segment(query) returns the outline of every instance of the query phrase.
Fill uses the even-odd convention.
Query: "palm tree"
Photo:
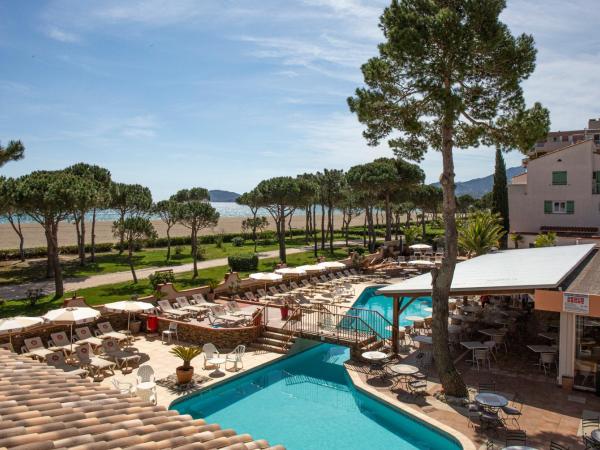
[[[533,245],[536,247],[546,247],[555,246],[556,244],[556,233],[552,232],[547,232],[549,233],[541,234],[537,235]]]
[[[461,223],[459,227],[458,244],[470,256],[477,256],[488,253],[493,247],[497,247],[501,238],[505,233],[501,224],[501,219],[499,215],[488,211],[477,213]]]

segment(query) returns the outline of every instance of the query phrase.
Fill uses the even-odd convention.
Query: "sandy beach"
[[[42,226],[36,223],[24,223],[22,227],[24,235],[26,248],[47,246]],[[215,228],[202,230],[201,235],[220,233],[241,233],[242,217],[222,217]],[[18,247],[18,237],[9,224],[0,224],[0,249],[12,249]],[[117,242],[112,232],[112,222],[104,221],[96,223],[96,243],[111,242]],[[76,245],[76,232],[73,224],[64,221],[59,228],[59,245]],[[171,230],[171,236],[189,236],[189,230],[181,225],[176,225]],[[305,220],[304,215],[293,216],[292,223],[293,228],[304,228]],[[166,236],[166,227],[163,221],[158,220],[153,222],[157,232],[162,237]],[[89,242],[91,238],[91,223],[86,223],[86,241]],[[341,227],[343,216],[339,215],[334,218],[336,228]],[[352,221],[352,225],[362,225],[364,218],[360,216]],[[274,229],[273,220],[269,218],[270,229]]]

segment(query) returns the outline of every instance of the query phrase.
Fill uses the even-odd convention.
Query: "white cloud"
[[[50,38],[60,42],[67,43],[77,43],[81,40],[79,36],[75,34],[56,27],[52,27],[47,30],[47,34]]]
[[[120,132],[124,136],[134,138],[152,138],[156,136],[157,123],[155,117],[151,115],[143,115],[139,116],[135,116],[126,121],[121,128]]]

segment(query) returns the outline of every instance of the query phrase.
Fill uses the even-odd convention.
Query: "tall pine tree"
[[[501,224],[506,233],[504,235],[501,240],[501,244],[503,248],[507,248],[507,238],[509,230],[509,210],[508,201],[507,182],[505,162],[501,150],[498,146],[496,150],[495,167],[492,195],[492,212],[499,214],[502,219]]]

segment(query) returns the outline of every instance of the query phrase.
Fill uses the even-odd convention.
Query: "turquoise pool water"
[[[172,409],[233,428],[239,433],[250,433],[253,437],[266,439],[272,444],[281,443],[289,450],[327,450],[332,449],[363,450],[395,449],[402,450],[460,450],[460,445],[453,440],[371,397],[355,389],[343,365],[349,357],[349,350],[344,347],[326,344],[321,345],[267,366],[175,404]],[[375,294],[377,286],[365,289],[354,304],[359,308],[375,310],[391,321],[393,313],[391,299]],[[432,305],[430,297],[414,301],[400,317],[400,324],[410,325],[403,317],[411,315],[426,317],[431,313],[423,309]],[[363,319],[369,321],[371,315],[365,314]]]
[[[267,439],[271,445],[280,443],[290,450],[326,450],[335,449],[358,450],[385,450],[389,449],[406,450],[457,450],[461,448],[458,443],[417,421],[391,408],[354,388],[342,363],[349,358],[349,349],[329,344],[321,344],[311,349],[267,366],[175,404],[172,408],[196,418],[204,418],[209,422],[215,422],[234,429],[239,433],[249,433],[255,438]]]
[[[375,286],[365,288],[353,306],[359,308],[372,310],[378,312],[391,322],[393,322],[393,303],[390,298],[381,295],[377,295],[376,292],[379,287]],[[425,308],[431,308],[432,302],[431,297],[420,297],[410,304],[402,313],[399,318],[400,325],[405,326],[413,324],[404,317],[411,316],[426,317],[431,315],[431,311]],[[379,329],[381,327],[374,323],[369,323],[373,321],[373,316],[366,314],[359,314],[362,318],[379,332],[385,332],[387,337],[391,336],[391,331],[384,331]]]

